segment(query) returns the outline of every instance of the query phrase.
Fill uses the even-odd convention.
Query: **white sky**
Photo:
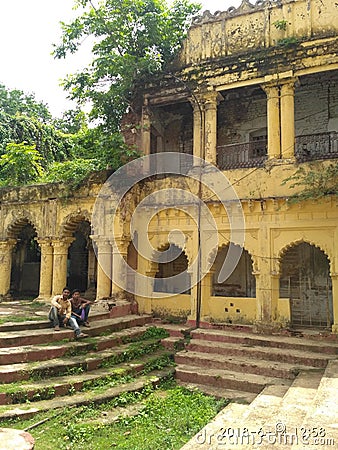
[[[69,55],[65,60],[55,60],[51,55],[53,43],[58,43],[61,32],[59,22],[61,21],[69,22],[73,16],[77,14],[72,8],[74,4],[73,0],[0,0],[0,84],[4,84],[8,89],[19,89],[27,93],[34,93],[37,100],[47,103],[51,112],[55,116],[60,116],[62,112],[72,107],[71,102],[66,100],[66,93],[59,85],[61,79],[81,68],[90,60],[89,47],[85,47],[74,55]],[[242,0],[200,0],[204,10],[208,9],[212,12],[219,10],[226,10],[231,6],[239,6]]]

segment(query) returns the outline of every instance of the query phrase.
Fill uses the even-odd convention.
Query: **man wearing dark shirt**
[[[90,301],[83,298],[81,298],[81,294],[79,290],[77,289],[76,289],[72,291],[72,296],[70,300],[71,304],[72,312],[72,316],[79,324],[84,326],[86,327],[90,327],[90,325],[88,321],[88,317],[90,310],[90,306],[91,302]]]

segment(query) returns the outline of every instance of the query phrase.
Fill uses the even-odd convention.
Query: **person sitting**
[[[60,331],[60,326],[63,327],[69,325],[74,331],[76,339],[88,336],[82,332],[76,320],[71,317],[71,303],[69,299],[70,291],[68,287],[65,287],[63,290],[61,295],[57,295],[52,298],[51,303],[51,308],[49,312],[49,319],[52,323],[55,331]]]
[[[90,310],[91,301],[85,299],[81,297],[80,290],[74,289],[72,292],[72,296],[70,300],[71,304],[72,312],[72,317],[76,320],[78,324],[86,327],[90,327],[88,319],[89,314]]]

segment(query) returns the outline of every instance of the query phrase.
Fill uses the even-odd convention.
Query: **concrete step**
[[[260,335],[241,331],[225,330],[214,330],[198,329],[192,331],[191,334],[192,339],[222,342],[225,343],[236,343],[248,346],[261,346],[286,349],[314,352],[322,354],[334,355],[338,355],[338,339],[330,339],[315,340],[304,337],[292,337],[280,335]]]
[[[0,385],[0,405],[5,405],[21,403],[28,401],[32,402],[44,399],[49,399],[70,394],[84,390],[86,391],[97,386],[101,386],[101,389],[107,389],[118,383],[118,379],[128,375],[135,376],[165,358],[172,358],[172,353],[164,350],[159,350],[149,355],[143,355],[134,360],[125,363],[117,364],[112,367],[108,368],[97,369],[91,372],[75,373],[72,375],[67,375],[58,377],[48,378],[34,382],[21,382],[20,386],[13,384],[4,384]]]
[[[298,365],[275,361],[270,361],[268,362],[261,360],[249,358],[250,354],[246,357],[233,357],[225,355],[222,357],[218,354],[189,351],[184,350],[175,354],[175,362],[179,365],[191,365],[205,368],[224,369],[246,373],[261,375],[272,377],[291,379],[294,379],[299,372],[306,369],[306,365]]]
[[[242,439],[233,447],[238,450],[263,449],[269,450],[273,447],[290,449],[295,442],[299,439],[301,432],[301,424],[307,411],[311,410],[313,399],[315,395],[324,371],[311,373],[311,371],[303,372],[299,374],[283,397],[277,408],[272,407],[271,414],[268,418],[264,410],[262,412],[254,410],[255,404],[250,405],[250,411],[245,422],[245,427],[247,422],[251,431],[249,438],[245,440]],[[258,440],[258,432],[260,428],[263,432]],[[267,403],[266,408],[270,412],[270,407]]]
[[[0,406],[0,420],[8,419],[17,417],[24,418],[28,418],[42,412],[68,407],[95,404],[99,404],[107,402],[117,397],[123,393],[132,392],[137,392],[141,391],[148,386],[156,387],[165,379],[172,377],[174,371],[173,367],[161,370],[155,370],[146,375],[139,378],[133,382],[122,384],[108,389],[101,393],[97,393],[89,391],[84,393],[78,393],[71,396],[67,396],[56,399],[38,401],[31,405],[26,403],[10,406]]]
[[[154,323],[156,326],[164,329],[169,333],[170,337],[175,337],[182,338],[182,339],[189,335],[190,331],[191,331],[191,327],[181,324],[172,324],[158,323]]]
[[[182,381],[214,386],[229,389],[240,390],[246,392],[259,393],[266,385],[275,384],[289,385],[291,381],[267,377],[261,375],[241,373],[233,371],[209,368],[202,368],[194,366],[180,364],[176,368],[176,378]]]
[[[67,342],[62,341],[46,345],[32,345],[17,347],[0,348],[0,365],[7,364],[12,364],[36,361],[43,361],[73,354],[75,355],[89,351],[100,351],[136,339],[144,334],[149,327],[144,326],[138,326],[124,329],[107,336],[99,336],[76,341],[72,340]]]
[[[52,327],[50,322],[47,318],[47,320],[33,320],[35,321],[30,320],[19,322],[7,322],[0,325],[0,332],[6,332],[26,330],[44,329]],[[101,320],[108,319],[112,318],[108,312],[104,312],[102,313],[98,313],[90,314],[90,322]],[[46,313],[46,319],[48,316],[48,310]]]
[[[37,344],[44,344],[59,341],[63,339],[74,339],[74,331],[67,327],[56,333],[52,328],[37,330],[30,330],[7,332],[0,332],[0,347],[14,347]],[[127,316],[91,322],[91,328],[82,327],[85,333],[91,336],[97,336],[103,333],[107,333],[121,330],[126,328],[144,325],[152,320],[149,315],[131,315]]]
[[[299,438],[298,443],[293,444],[292,449],[311,448],[332,449],[337,446],[338,440],[338,360],[334,360],[329,362],[321,379],[317,390],[313,398],[312,405],[307,411],[303,421],[299,425],[298,429],[303,431]],[[304,429],[307,432],[304,434]]]
[[[178,337],[174,336],[170,336],[162,339],[161,342],[163,346],[169,350],[176,351],[181,350],[185,347],[185,343],[183,339],[183,338]]]
[[[17,382],[19,381],[47,377],[47,378],[69,374],[95,370],[104,366],[108,367],[121,361],[135,358],[141,349],[145,353],[154,351],[160,347],[160,340],[156,339],[151,339],[140,342],[137,350],[132,344],[121,345],[117,348],[90,352],[83,355],[71,355],[45,361],[13,364],[0,366],[0,384]]]
[[[247,392],[236,390],[227,389],[214,386],[209,386],[196,383],[186,382],[177,379],[177,384],[189,390],[194,391],[196,390],[217,398],[223,398],[231,400],[233,402],[244,404],[249,404],[253,401],[257,394],[255,393]]]
[[[279,348],[248,345],[236,343],[227,343],[220,341],[211,341],[196,339],[192,339],[186,347],[187,350],[191,351],[200,352],[230,356],[247,357],[269,361],[278,361],[291,364],[298,364],[315,367],[326,367],[327,363],[330,358],[335,358],[333,355],[321,354],[313,352],[307,352],[300,350],[296,350]]]

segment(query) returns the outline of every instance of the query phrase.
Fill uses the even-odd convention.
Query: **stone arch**
[[[35,230],[37,238],[41,236],[41,232],[39,228],[36,224],[37,222],[30,212],[26,211],[22,212],[19,216],[19,218],[17,214],[16,216],[12,222],[8,225],[6,232],[6,237],[10,238],[11,239],[17,239],[22,229],[28,225],[29,225]]]
[[[292,325],[297,327],[331,327],[333,320],[332,282],[330,276],[330,264],[329,255],[317,245],[302,240],[287,247],[283,253],[280,262],[280,279],[279,296],[282,298],[288,298],[290,302],[291,320]]]
[[[86,210],[82,211],[68,214],[63,220],[60,227],[60,237],[68,237],[73,236],[73,234],[77,229],[80,223],[83,222],[89,222],[91,225],[91,214]]]
[[[212,267],[213,277],[212,295],[230,297],[256,297],[256,281],[254,275],[254,259],[248,250],[242,247],[242,253],[236,267],[229,277],[221,283],[217,282],[218,277],[222,263],[226,257],[227,249],[230,245],[223,243],[218,249],[217,254]]]
[[[189,261],[185,250],[177,245],[168,243],[165,245],[163,244],[158,247],[158,251],[164,252],[171,249],[173,250],[172,260],[161,262],[152,261],[154,277],[154,291],[158,292],[179,293],[190,293],[190,275],[188,272]],[[177,257],[174,256],[178,253]]]
[[[325,254],[329,261],[330,267],[333,260],[333,259],[328,248],[322,243],[320,244],[309,239],[300,238],[288,243],[283,247],[279,250],[276,262],[277,266],[278,273],[280,273],[280,263],[283,257],[287,251],[291,249],[291,248],[303,243],[306,243],[312,246],[317,248]]]
[[[67,265],[67,285],[72,289],[78,289],[83,292],[90,288],[95,288],[96,282],[97,262],[90,237],[91,233],[91,216],[87,210],[69,214],[63,220],[60,227],[60,238],[66,238],[73,237],[73,241],[70,245],[68,250]]]

